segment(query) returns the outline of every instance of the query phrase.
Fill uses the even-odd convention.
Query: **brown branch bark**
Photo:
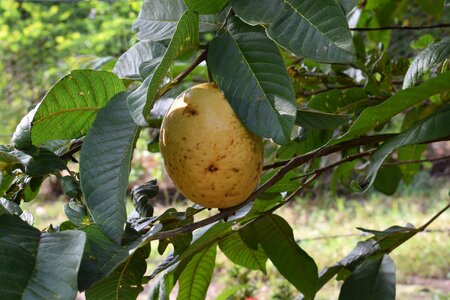
[[[371,31],[392,30],[423,30],[437,28],[446,28],[450,27],[450,23],[441,23],[439,24],[428,25],[420,26],[407,26],[395,25],[391,26],[375,27],[372,28],[368,27],[360,27],[350,28],[351,31]]]

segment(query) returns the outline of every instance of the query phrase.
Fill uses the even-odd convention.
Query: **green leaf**
[[[0,214],[10,213],[9,214],[21,215],[23,212],[19,205],[12,201],[2,198],[0,198],[0,205],[3,210],[4,211]]]
[[[79,183],[80,182],[73,177],[69,175],[68,175],[59,179],[60,184],[63,191],[65,195],[66,195],[70,198],[81,199],[81,193],[82,195],[81,189]]]
[[[5,192],[8,191],[8,190],[13,182],[14,182],[15,176],[7,172],[0,172],[0,197],[4,196]]]
[[[341,288],[339,300],[355,299],[368,300],[394,300],[396,293],[396,285],[395,266],[393,261],[387,254],[381,257],[369,260],[356,269],[345,281]]]
[[[60,171],[65,170],[66,168],[66,163],[55,154],[47,149],[42,148],[38,148],[38,149],[33,155],[26,167],[25,171],[27,175],[34,176],[43,176]]]
[[[373,240],[377,241],[379,251],[391,251],[399,246],[408,240],[420,231],[420,228],[418,229],[411,225],[407,227],[394,225],[382,231],[377,230],[373,230],[357,227],[357,229],[374,235]]]
[[[297,112],[296,122],[295,123],[300,126],[304,128],[319,129],[335,129],[340,126],[349,121],[352,115],[346,115],[326,113],[318,111],[299,109]]]
[[[146,62],[159,61],[163,56],[166,49],[164,45],[160,43],[151,41],[140,41],[133,46],[120,56],[113,70],[113,72],[121,78],[136,80],[142,80],[142,76],[140,74],[140,67],[142,63]]]
[[[439,19],[441,18],[442,13],[444,9],[445,0],[418,0],[418,2],[421,8],[433,16],[434,18]]]
[[[450,39],[447,38],[435,43],[430,44],[430,45],[419,53],[414,59],[405,76],[403,84],[403,89],[408,88],[414,86],[421,75],[425,73],[435,66],[450,58]]]
[[[369,239],[365,241],[359,241],[354,249],[345,257],[337,263],[333,265],[326,268],[320,272],[319,281],[319,288],[321,288],[338,273],[340,277],[341,275],[350,273],[370,257],[377,254],[380,248],[377,242],[372,239]]]
[[[402,176],[402,172],[399,166],[387,166],[383,167],[379,170],[377,174],[374,182],[374,186],[376,190],[385,194],[386,195],[393,195],[397,189],[400,183]]]
[[[0,262],[0,270],[4,270],[0,276],[0,293],[4,299],[41,299],[45,300],[56,299],[75,299],[77,292],[77,272],[79,268],[85,242],[85,234],[80,231],[70,231],[51,233],[43,233],[23,221],[17,216],[4,214],[0,216],[0,251],[2,255]]]
[[[156,179],[154,179],[149,181],[144,184],[134,187],[131,193],[132,198],[134,207],[141,217],[145,217],[144,218],[153,216],[154,209],[152,205],[150,204],[149,200],[154,197],[158,194],[159,190]]]
[[[145,0],[142,6],[141,10],[137,19],[133,25],[133,30],[137,31],[137,39],[142,40],[159,41],[169,39],[174,35],[179,20],[187,8],[183,1],[184,0]],[[199,27],[201,32],[213,31],[219,29],[222,23],[221,18],[217,15],[209,15],[200,17]]]
[[[213,245],[194,255],[182,272],[179,278],[179,290],[177,298],[178,300],[193,299],[204,299],[211,280],[215,265],[217,243],[214,243]]]
[[[150,253],[150,244],[140,248],[112,273],[107,277],[102,280],[86,291],[86,300],[109,300],[113,299],[122,300],[135,300],[139,293],[143,291],[142,282],[142,277],[143,277],[147,267],[146,260]]]
[[[307,105],[309,108],[329,113],[338,113],[345,112],[349,113],[353,112],[357,110],[362,106],[369,102],[368,97],[363,88],[352,88],[344,90],[335,89],[316,95],[314,95]]]
[[[230,2],[237,15],[251,25],[258,24],[264,25],[268,36],[283,47],[296,55],[322,62],[337,63],[349,63],[354,61],[354,48],[351,34],[343,11],[339,4],[334,0],[324,0],[320,1],[310,0],[250,0],[246,1],[232,0]]]
[[[345,14],[348,15],[358,3],[358,0],[338,0],[338,1],[343,9]]]
[[[277,215],[267,215],[253,223],[251,229],[253,233],[257,238],[262,247],[279,272],[302,293],[306,297],[312,299],[317,291],[318,281],[318,272],[317,267],[313,259],[303,250],[299,247],[294,238],[292,229],[284,219]]]
[[[179,263],[173,265],[160,274],[157,278],[153,280],[150,289],[148,297],[149,300],[169,300],[170,293],[175,285],[175,283],[178,279],[179,275],[178,269]]]
[[[289,159],[295,156],[304,154],[308,152],[316,149],[322,146],[328,142],[332,136],[333,130],[313,129],[304,129],[302,128],[299,135],[294,139],[286,145],[281,146],[278,150],[277,155],[277,159]]]
[[[14,147],[20,150],[31,150],[34,148],[31,137],[31,129],[32,129],[31,125],[34,117],[39,106],[36,106],[28,112],[21,120],[17,126],[13,135],[11,142]]]
[[[201,229],[194,231],[193,236],[193,240],[191,244],[182,254],[176,255],[172,257],[162,264],[156,268],[150,276],[150,278],[153,278],[160,273],[165,270],[171,267],[175,264],[181,261],[188,261],[194,255],[216,243],[222,238],[230,234],[231,230],[231,223],[218,222],[212,224],[208,226],[202,227]]]
[[[162,226],[156,225],[144,235],[130,243],[124,246],[120,246],[112,240],[102,231],[98,225],[92,224],[81,229],[86,233],[86,244],[83,257],[78,275],[79,290],[83,291],[89,288],[93,285],[109,275],[141,247],[145,245],[160,230]]]
[[[220,240],[219,241],[219,246],[223,253],[235,264],[237,264],[252,270],[260,270],[266,274],[266,266],[267,256],[262,249],[254,250],[248,247],[245,243],[240,236],[238,232],[236,232]]]
[[[80,204],[77,202],[72,200],[64,206],[64,212],[70,221],[74,224],[78,226],[89,224],[91,221],[89,216],[88,215],[87,210],[85,206]]]
[[[195,49],[198,45],[199,34],[198,31],[198,14],[191,11],[186,11],[181,17],[177,25],[176,29],[164,55],[160,63],[152,68],[153,72],[146,78],[139,88],[138,88],[129,95],[127,100],[129,109],[134,120],[139,126],[146,126],[150,116],[150,111],[154,103],[159,96],[160,85],[162,84],[171,64],[181,54],[188,50]]]
[[[423,100],[428,98],[436,94],[450,90],[450,85],[447,83],[450,82],[450,72],[445,72],[434,78],[429,79],[422,84],[418,86],[406,89],[398,92],[380,104],[363,110],[351,127],[344,135],[333,141],[333,144],[349,140],[362,135],[372,129],[380,126],[388,121],[393,117],[399,113]]]
[[[106,105],[113,96],[119,92],[125,90],[123,83],[115,74],[104,71],[82,70],[75,70],[54,85],[37,107],[32,123],[31,134],[33,145],[40,145],[50,140],[66,139],[77,138],[85,135],[95,118],[97,111]]]
[[[0,172],[5,170],[10,167],[16,164],[21,164],[21,160],[12,153],[13,150],[12,149],[8,149],[4,147],[0,146]]]
[[[237,295],[239,291],[252,288],[252,286],[245,284],[241,284],[239,285],[234,285],[226,287],[215,299],[216,300],[225,300],[232,299],[232,297]]]
[[[446,137],[450,137],[450,106],[449,104],[423,120],[417,123],[409,129],[385,142],[372,156],[370,162],[368,173],[366,180],[368,184],[365,188],[366,191],[375,180],[375,177],[380,167],[384,161],[395,149],[403,146],[422,143]]]
[[[192,10],[196,11],[201,14],[212,14],[217,13],[223,10],[223,8],[227,5],[228,1],[229,0],[184,0],[185,3],[190,10]]]
[[[99,112],[83,143],[80,158],[80,182],[85,197],[86,205],[94,221],[113,239],[119,244],[121,240],[126,220],[125,198],[126,196],[132,155],[139,132],[139,128],[133,121],[127,108],[126,93],[120,93],[114,97],[106,107]]]
[[[252,27],[244,23],[237,18],[233,18],[227,29],[220,32],[210,44],[208,51],[208,64],[215,81],[240,119],[249,130],[262,137],[272,138],[276,143],[285,144],[289,141],[296,114],[296,107],[295,98],[291,82],[278,49],[275,44],[265,34],[261,26]]]

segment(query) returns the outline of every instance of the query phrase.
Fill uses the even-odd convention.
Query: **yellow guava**
[[[244,127],[221,92],[214,83],[205,83],[194,86],[178,96],[167,113],[162,123],[160,135],[160,148],[167,172],[176,186],[182,194],[192,201],[208,208],[225,208],[237,205],[245,201],[256,187],[261,176],[263,163],[263,148],[262,139],[253,134]]]

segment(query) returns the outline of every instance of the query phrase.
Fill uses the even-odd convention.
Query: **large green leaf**
[[[383,124],[399,113],[423,100],[428,98],[436,94],[450,90],[450,72],[445,72],[434,78],[429,79],[422,84],[418,86],[406,89],[398,92],[382,103],[378,105],[370,107],[362,111],[362,112],[350,128],[344,135],[333,141],[333,143],[336,143],[348,140],[362,135],[370,130]]]
[[[140,248],[112,273],[107,277],[93,286],[93,287],[86,291],[86,300],[100,300],[135,300],[140,292],[143,290],[142,283],[142,278],[147,268],[146,259],[150,253],[150,244]]]
[[[185,3],[190,10],[193,10],[198,12],[202,14],[212,14],[220,12],[227,4],[229,0],[184,0]]]
[[[310,0],[250,0],[246,1],[232,0],[230,2],[237,15],[250,24],[260,24],[265,26],[267,35],[280,45],[296,55],[310,58],[317,61],[333,63],[351,63],[354,59],[354,50],[352,38],[343,10],[335,0],[324,0],[320,1]]]
[[[131,79],[136,80],[142,80],[140,69],[141,64],[145,62],[151,62],[155,61],[159,62],[163,55],[166,49],[161,43],[149,41],[140,41],[129,49],[128,51],[121,55],[112,71],[116,74],[121,78]]]
[[[237,18],[233,18],[227,29],[220,32],[210,44],[208,52],[208,64],[216,83],[223,92],[236,113],[247,128],[259,136],[271,138],[279,144],[285,144],[289,141],[296,114],[295,98],[291,82],[284,66],[283,60],[276,45],[265,34],[261,26],[250,27]]]
[[[187,265],[186,265],[179,278],[179,290],[177,298],[179,300],[191,300],[204,299],[211,280],[215,265],[217,244],[215,242],[213,245],[194,255]]]
[[[31,134],[31,138],[34,145],[40,145],[47,141],[52,140],[76,138],[85,135],[94,120],[98,110],[105,106],[112,97],[119,92],[125,90],[123,83],[115,74],[104,71],[82,70],[75,70],[54,85],[39,104],[35,113],[32,123]]]
[[[267,256],[262,249],[255,250],[248,247],[245,243],[240,236],[238,232],[236,232],[220,240],[219,241],[219,246],[223,253],[234,263],[245,267],[252,270],[260,270],[265,273],[266,271],[266,266]]]
[[[250,229],[253,235],[257,237],[258,241],[270,259],[281,274],[291,283],[308,299],[312,299],[317,291],[318,283],[318,269],[313,259],[303,250],[299,247],[294,238],[292,229],[284,219],[276,215],[267,215],[252,224]]]
[[[139,126],[146,126],[150,116],[150,111],[159,94],[160,85],[162,84],[170,66],[177,57],[184,52],[196,48],[198,44],[199,35],[198,30],[198,14],[191,11],[186,11],[181,17],[168,47],[161,61],[157,65],[153,66],[152,71],[144,81],[139,88],[138,88],[129,95],[127,100],[129,109],[134,120]]]
[[[351,300],[355,299],[366,300],[394,300],[396,293],[396,285],[395,266],[393,261],[387,254],[380,257],[368,260],[355,270],[345,281],[341,288],[339,300]]]
[[[100,225],[105,232],[119,244],[121,240],[126,220],[125,198],[127,190],[131,159],[139,129],[132,119],[127,108],[126,93],[120,93],[114,97],[106,107],[99,112],[96,119],[84,140],[80,156],[80,183],[85,197],[86,205],[95,222]]]
[[[443,138],[450,138],[450,105],[447,106],[439,110],[423,120],[417,123],[409,129],[385,142],[373,155],[370,162],[367,179],[368,184],[365,189],[369,188],[374,181],[378,171],[385,159],[396,149],[403,146],[417,144]]]
[[[85,234],[80,231],[68,231],[53,233],[43,233],[23,221],[17,216],[6,214],[0,216],[0,252],[2,256],[0,263],[0,286],[1,298],[10,300],[19,299],[75,299],[77,292],[77,272],[79,268],[85,242]]]
[[[86,233],[86,245],[78,276],[79,290],[83,291],[89,288],[93,285],[109,275],[122,264],[127,261],[129,257],[148,242],[160,230],[162,226],[155,226],[143,236],[136,240],[124,246],[120,246],[108,237],[96,224],[92,224],[81,229]]]
[[[415,85],[420,76],[432,68],[445,60],[450,58],[450,39],[444,39],[438,42],[430,44],[427,48],[420,52],[414,59],[405,76],[403,84],[403,89],[408,88]]]
[[[187,9],[186,5],[184,4],[183,0],[147,0],[142,5],[141,10],[137,19],[133,25],[133,30],[137,31],[137,38],[140,40],[144,40],[159,41],[169,39],[171,38],[176,30],[177,24],[180,18]],[[209,15],[200,17],[199,27],[201,32],[216,30],[221,26],[221,18],[217,15]]]

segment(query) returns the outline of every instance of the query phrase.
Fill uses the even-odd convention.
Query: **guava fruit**
[[[263,158],[263,147],[262,140],[244,127],[221,92],[214,83],[204,83],[192,87],[178,96],[167,113],[162,123],[159,143],[166,170],[175,185],[183,195],[192,201],[208,208],[225,208],[237,205],[246,200],[256,187],[262,174]]]

